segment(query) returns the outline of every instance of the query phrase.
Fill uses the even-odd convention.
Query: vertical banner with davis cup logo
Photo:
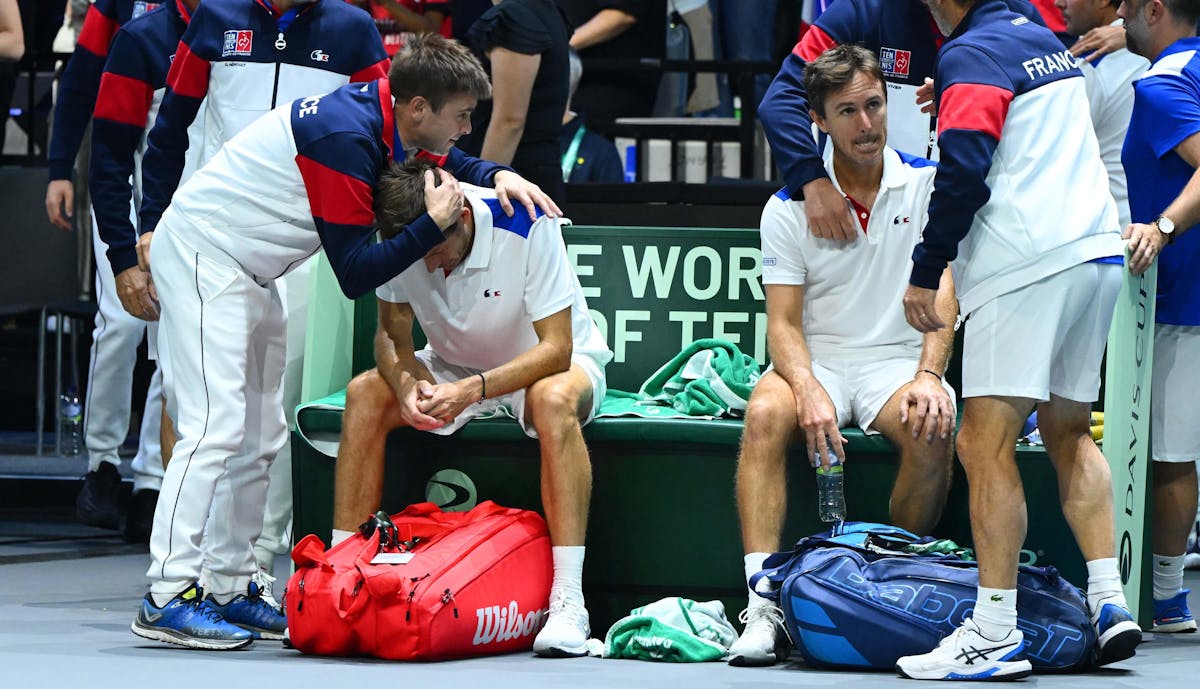
[[[1150,554],[1150,521],[1148,511],[1150,438],[1149,423],[1157,273],[1156,263],[1141,276],[1135,276],[1123,268],[1123,279],[1108,340],[1105,388],[1105,427],[1103,450],[1110,467],[1112,478],[1117,555],[1124,590],[1133,616],[1143,628],[1149,628],[1152,619],[1147,570]]]

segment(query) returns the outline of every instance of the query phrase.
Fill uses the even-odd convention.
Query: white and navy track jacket
[[[162,221],[200,251],[208,246],[230,257],[247,272],[262,280],[276,279],[323,247],[343,292],[352,299],[371,291],[404,270],[444,239],[443,233],[426,213],[393,238],[374,243],[373,188],[386,164],[406,158],[394,121],[394,102],[386,78],[366,84],[350,84],[324,96],[310,96],[273,110],[236,135],[215,156],[181,186]],[[455,147],[439,164],[462,182],[492,187],[495,173],[508,167],[467,156]]]
[[[191,16],[181,0],[168,0],[158,8],[122,26],[113,39],[101,79],[93,123],[90,189],[99,234],[107,246],[107,253],[114,275],[137,265],[136,245],[137,233],[130,216],[131,200],[140,199],[139,163],[147,132],[162,95],[174,53]]]
[[[341,0],[313,0],[281,13],[267,0],[205,0],[197,9],[182,38],[168,76],[167,87],[143,165],[144,198],[140,212],[141,232],[152,231],[179,183],[188,142],[186,131],[206,97],[203,164],[227,141],[264,113],[302,96],[328,93],[350,82],[365,82],[386,76],[388,61],[379,33],[368,14]]]
[[[75,162],[88,122],[92,117],[102,72],[111,41],[121,25],[155,8],[160,3],[137,0],[96,0],[89,8],[74,51],[61,77],[55,107],[48,154],[49,180],[70,180]]]
[[[803,79],[805,66],[830,48],[840,44],[859,43],[878,56],[887,82],[917,87],[933,75],[938,51],[944,40],[922,0],[840,0],[829,5],[788,56],[759,106],[758,113],[791,198],[800,200],[802,187],[810,181],[827,176],[822,155],[813,136],[808,98]],[[1039,23],[1043,20],[1028,0],[1004,0],[1010,8]],[[889,102],[889,109],[916,108],[913,103]],[[926,150],[909,150],[910,154],[925,157]]]
[[[968,13],[940,51],[935,83],[941,156],[922,241],[914,250],[910,284],[936,290],[943,270],[951,262],[961,312],[967,314],[989,300],[1081,263],[1122,253],[1116,210],[1090,118],[1084,78],[1073,57],[1050,31],[1009,10],[1002,0],[980,0]]]

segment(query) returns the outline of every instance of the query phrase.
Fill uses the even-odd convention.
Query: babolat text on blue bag
[[[920,538],[898,527],[869,523],[847,523],[838,535],[827,532],[800,540],[792,551],[771,555],[751,587],[764,577],[770,583],[770,592],[759,594],[776,601],[783,610],[791,639],[808,663],[817,667],[892,669],[900,657],[928,652],[968,616],[974,607],[978,577],[977,564],[953,554],[926,552],[933,538]],[[1083,593],[1050,567],[1021,566],[1018,578],[1018,625],[1026,639],[1025,652],[1032,664],[1041,671],[1082,671],[1095,667],[1097,639],[1089,618]]]

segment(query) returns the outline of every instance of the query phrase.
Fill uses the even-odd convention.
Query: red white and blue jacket
[[[1002,0],[981,0],[973,6],[940,51],[935,81],[935,97],[938,107],[938,138],[941,155],[922,241],[914,250],[910,284],[934,290],[945,267],[951,262],[961,311],[965,314],[996,297],[1082,263],[1122,254],[1118,217],[1090,118],[1085,82],[1074,58],[1051,31],[1008,9]]]
[[[365,82],[386,76],[388,61],[377,29],[367,13],[341,0],[313,0],[281,13],[267,0],[205,0],[197,9],[182,38],[167,80],[167,90],[151,133],[143,168],[144,197],[140,213],[142,231],[152,231],[179,183],[187,144],[186,128],[195,120],[201,102],[207,98],[201,163],[208,160],[226,142],[260,116],[279,105],[307,95],[328,93],[350,82]]]
[[[786,59],[759,106],[758,113],[791,198],[802,199],[802,187],[809,182],[827,176],[822,156],[812,132],[813,128],[807,94],[803,80],[805,66],[830,48],[840,44],[859,43],[878,55],[890,92],[904,84],[903,95],[888,101],[890,113],[910,110],[913,118],[920,118],[911,89],[920,86],[925,78],[933,76],[938,51],[944,40],[922,0],[838,0],[825,9]],[[1004,0],[1009,7],[1037,22],[1042,20],[1028,0]],[[929,157],[928,143],[923,140],[920,149],[904,152],[920,157]],[[892,132],[889,144],[904,150]]]
[[[48,153],[49,180],[69,180],[88,123],[95,107],[101,76],[111,41],[121,25],[157,7],[157,2],[125,0],[96,0],[89,8],[74,51],[60,80]]]
[[[93,124],[90,174],[92,203],[100,236],[107,246],[107,255],[115,275],[137,264],[136,247],[137,234],[131,214],[131,205],[140,200],[140,161],[147,134],[166,84],[167,75],[178,44],[191,16],[181,0],[168,0],[157,9],[122,26],[113,40],[100,84]]]
[[[278,278],[323,247],[345,295],[355,299],[391,279],[445,239],[442,232],[426,213],[393,238],[374,243],[373,188],[385,166],[407,156],[394,123],[394,102],[386,78],[366,84],[350,84],[326,95],[306,97],[271,111],[238,134],[182,185],[162,219],[163,227],[202,252],[214,250],[231,258],[247,272],[262,280]],[[440,165],[459,179],[474,185],[492,186],[494,175],[507,167],[468,156],[455,147]]]

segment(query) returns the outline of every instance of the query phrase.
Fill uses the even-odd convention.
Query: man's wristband
[[[486,397],[486,380],[483,373],[476,374],[480,377],[481,383],[481,396],[477,403],[483,401]]]
[[[927,373],[937,378],[941,383],[942,379],[942,376],[931,370],[927,369],[919,369],[918,374],[923,373]]]

